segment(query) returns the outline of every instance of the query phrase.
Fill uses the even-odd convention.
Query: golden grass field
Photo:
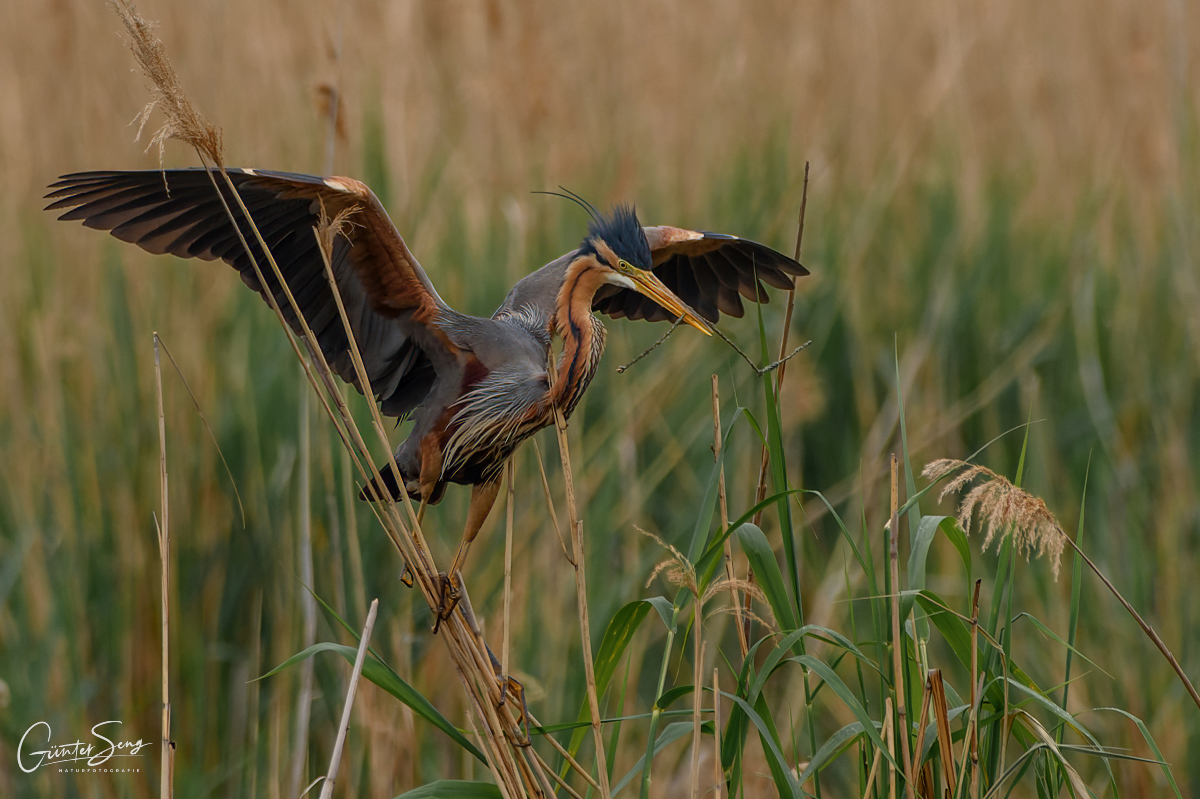
[[[1164,638],[1193,679],[1200,676],[1200,601],[1191,589],[1200,561],[1200,291],[1197,172],[1200,15],[1184,1],[836,3],[647,0],[641,3],[143,1],[193,103],[222,130],[228,164],[320,174],[326,162],[329,88],[340,96],[332,171],[370,181],[446,301],[469,313],[490,314],[514,280],[579,243],[585,222],[572,206],[530,192],[566,186],[598,204],[635,200],[644,221],[739,233],[791,252],[805,162],[812,164],[803,263],[791,339],[814,343],[790,364],[779,406],[793,485],[824,492],[846,520],[878,532],[886,518],[885,457],[899,448],[897,374],[913,465],[966,454],[1032,417],[1025,483],[1074,535],[1089,465],[1085,547]],[[157,796],[157,753],[134,775],[22,773],[13,754],[24,730],[44,718],[66,737],[108,717],[157,742],[159,660],[157,438],[151,331],[163,335],[230,464],[247,522],[211,440],[173,369],[164,373],[173,528],[173,684],[178,796],[293,797],[297,671],[249,683],[304,647],[297,545],[299,370],[268,312],[224,266],[156,258],[43,212],[45,186],[67,171],[156,167],[131,123],[148,98],[114,13],[100,1],[50,0],[0,6],[0,600],[0,796]],[[623,376],[615,373],[663,331],[614,320],[601,373],[571,425],[576,481],[589,539],[593,631],[627,601],[669,589],[643,586],[663,553],[639,528],[676,543],[690,533],[711,462],[710,374],[720,374],[725,415],[763,402],[758,381],[726,348],[682,331]],[[397,581],[402,566],[365,506],[347,501],[337,446],[314,411],[311,502],[317,592],[357,628],[372,597],[382,599],[375,646],[454,723],[466,726],[466,710],[426,611]],[[583,694],[573,580],[550,528],[531,447],[518,455],[512,642],[517,670],[542,721],[573,721]],[[1120,607],[1085,576],[1077,649],[1096,664],[1075,669],[1070,710],[1116,705],[1145,720],[1186,796],[1200,787],[1200,712]],[[379,688],[361,687],[339,792],[387,798],[438,778],[483,778],[486,770]],[[849,594],[865,585],[822,502],[810,496],[795,504],[807,621],[848,631]],[[301,788],[324,771],[345,688],[344,663],[319,659]],[[467,566],[473,599],[491,639],[499,631],[504,519],[499,503]],[[1018,605],[1064,637],[1072,605],[1069,554],[1057,583],[1044,563],[1018,561]],[[1169,796],[1161,769],[1150,764],[1078,764],[1095,795]],[[634,639],[623,706],[610,696],[612,715],[647,712],[662,649],[661,626]],[[759,442],[743,424],[726,461],[731,506],[750,507],[758,474]],[[1018,623],[1027,671],[1048,689],[1062,681],[1063,646]],[[656,758],[652,796],[684,795],[691,753],[682,739]],[[448,556],[460,530],[466,498],[453,490],[426,525]],[[949,547],[932,555],[929,586],[962,605],[965,584]],[[1093,728],[1107,745],[1151,757],[1136,727],[1108,715]],[[1011,478],[1022,446],[1020,430],[984,454],[984,462]],[[725,613],[710,620],[706,674],[735,639]],[[780,727],[799,724],[801,682],[777,682]],[[773,795],[774,786],[754,742],[744,796]],[[645,752],[645,730],[632,728],[616,749],[618,777]],[[753,353],[759,336],[752,314],[723,328]],[[825,796],[860,795],[853,769],[828,778]],[[672,679],[691,680],[691,640],[670,660]],[[764,310],[769,340],[778,342],[783,297]],[[195,165],[189,149],[169,142],[163,164]],[[995,553],[974,550],[976,577],[995,572]],[[552,432],[537,438],[548,469],[558,461]],[[324,615],[316,640],[348,640]],[[830,707],[819,724],[833,730],[853,718]],[[778,549],[779,524],[768,514],[762,527]],[[1038,796],[1031,776],[1012,795]]]

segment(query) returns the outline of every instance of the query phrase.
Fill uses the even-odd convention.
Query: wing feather
[[[736,317],[745,314],[740,297],[754,302],[765,303],[770,299],[764,284],[786,291],[794,288],[794,278],[808,274],[808,270],[794,260],[762,244],[730,235],[662,226],[644,228],[653,259],[653,271],[662,282],[702,317],[715,324],[722,313]],[[601,288],[595,295],[593,310],[612,316],[657,321],[670,319],[671,315],[657,304],[633,290],[609,285]]]
[[[434,364],[456,348],[436,324],[445,306],[371,190],[357,180],[251,170],[227,170],[274,257],[322,352],[340,377],[360,389],[349,353],[349,343],[324,271],[324,265],[313,232],[323,208],[330,217],[345,209],[355,209],[348,226],[335,242],[331,266],[364,361],[372,392],[380,398],[385,413],[398,416],[410,411],[424,399],[436,375]],[[85,226],[102,230],[153,253],[226,262],[238,270],[244,282],[266,299],[268,290],[279,303],[290,326],[301,334],[301,325],[222,178],[217,181],[263,273],[261,282],[204,169],[130,172],[90,172],[65,175],[50,187],[48,210],[64,210],[59,219],[81,221]]]

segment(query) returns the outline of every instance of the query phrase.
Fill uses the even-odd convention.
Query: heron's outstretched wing
[[[332,269],[364,361],[372,393],[380,398],[383,412],[399,416],[419,405],[436,377],[430,347],[454,348],[435,325],[440,310],[446,308],[370,188],[357,180],[230,168],[229,175],[277,263],[322,352],[338,376],[359,388],[347,339],[314,234],[323,207],[330,218],[346,209],[356,209],[333,247]],[[270,289],[294,331],[303,332],[280,284],[222,178],[216,180],[259,264],[265,285],[260,280],[204,168],[159,171],[89,172],[66,175],[50,186],[48,210],[70,209],[58,218],[79,221],[156,254],[224,261],[238,270],[244,282],[265,298]]]
[[[734,236],[665,226],[643,228],[652,253],[654,274],[673,292],[706,320],[716,323],[722,313],[735,317],[743,316],[742,296],[751,301],[766,303],[769,298],[763,283],[786,291],[794,288],[794,277],[808,275],[808,270],[791,258],[761,244]],[[597,291],[593,303],[594,310],[616,318],[623,317],[661,321],[673,319],[671,314],[649,298],[632,290],[607,284]]]

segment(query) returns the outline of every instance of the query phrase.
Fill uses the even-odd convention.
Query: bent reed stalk
[[[272,291],[263,292],[322,406],[362,479],[375,494],[372,508],[397,551],[411,571],[428,606],[435,612],[440,602],[438,573],[409,496],[400,492],[408,523],[402,518],[398,503],[389,496],[380,496],[374,487],[383,484],[365,441],[354,420],[327,363],[266,242],[224,168],[220,133],[198,114],[182,90],[161,42],[152,36],[150,27],[127,0],[114,0],[111,4],[130,33],[129,45],[144,75],[150,80],[152,97],[140,117],[143,125],[154,108],[162,108],[168,120],[150,140],[161,149],[167,139],[177,139],[191,146],[201,161],[262,286],[266,286],[263,269],[238,225],[238,218],[217,185],[218,173],[252,232],[301,327],[299,342],[287,323]],[[502,795],[508,799],[524,796],[554,795],[546,776],[554,773],[527,743],[519,722],[504,699],[501,680],[494,673],[486,644],[460,609],[441,625],[454,669],[464,687],[485,758]],[[331,220],[324,217],[315,232],[337,307],[350,344],[350,353],[360,385],[369,386],[359,349],[331,271],[330,258],[334,239],[355,209],[351,207]],[[377,403],[368,393],[363,393],[372,414],[372,425],[395,473],[399,473]],[[570,760],[571,767],[588,778],[585,769]]]

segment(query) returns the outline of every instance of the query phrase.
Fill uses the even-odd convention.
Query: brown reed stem
[[[510,662],[511,616],[512,582],[512,560],[515,488],[515,462],[511,456],[506,465],[507,496],[506,509],[506,526],[504,564],[503,607],[503,635],[501,659],[501,670],[503,675],[508,675]]]
[[[899,523],[898,476],[897,457],[894,452],[891,457],[891,522],[889,528],[889,557],[892,588],[891,595],[891,604],[893,675],[893,683],[896,696],[897,720],[897,735],[900,740],[903,761],[906,795],[910,799],[915,798],[911,755],[908,737],[909,731],[906,710],[903,658],[904,641],[901,635],[900,605],[901,601],[898,560],[898,529]]]
[[[554,409],[555,425],[563,469],[574,560],[573,565],[576,578],[577,598],[587,694],[594,740],[601,799],[610,799],[610,790],[598,700],[590,635],[590,625],[587,604],[585,555],[581,520],[578,513],[566,431],[566,422],[561,408],[556,405]],[[554,371],[551,367],[546,374],[553,375]]]
[[[971,700],[970,755],[972,767],[971,782],[971,797],[978,799],[980,786],[978,742],[978,712],[980,688],[980,678],[978,670],[979,598],[982,580],[978,578],[975,583],[972,602],[971,637]]]
[[[173,796],[173,774],[175,746],[170,737],[171,709],[169,687],[169,621],[170,555],[168,481],[166,454],[165,421],[158,336],[156,331],[153,335],[155,360],[155,372],[160,453],[160,480],[161,520],[157,525],[161,575],[161,693],[162,697],[161,726],[162,757],[160,763],[160,798],[169,799]]]
[[[888,761],[889,779],[889,799],[896,799],[897,773],[896,769],[895,750],[896,727],[894,720],[893,705],[891,697],[885,697],[885,741],[889,757]]]
[[[1200,709],[1200,696],[1190,680],[1174,656],[1157,633],[1140,615],[1082,549],[1067,535],[1063,532],[1062,536],[1079,555],[1125,609],[1154,644],[1171,666],[1196,705]]]
[[[743,608],[736,585],[736,570],[734,565],[731,539],[727,537],[724,544],[725,567],[731,600],[734,611],[739,648],[744,662],[748,654],[749,646]],[[723,446],[721,424],[719,398],[719,380],[717,374],[711,375],[714,439],[713,451],[715,460],[720,461]],[[720,468],[718,482],[718,497],[722,530],[728,528],[729,523],[725,476],[723,463]]]
[[[299,591],[302,621],[301,649],[306,649],[315,643],[317,626],[313,560],[311,520],[311,458],[310,395],[302,381],[300,388],[298,476],[299,579],[306,590]],[[309,726],[313,699],[314,659],[308,658],[302,663],[299,678],[300,685],[296,700],[296,716],[291,767],[291,793],[296,796],[301,793],[305,778]]]
[[[713,692],[713,718],[714,732],[713,737],[714,747],[713,751],[714,761],[714,785],[715,799],[721,799],[724,780],[724,772],[722,767],[721,748],[721,697],[719,675],[719,670],[714,667],[712,680]]]

